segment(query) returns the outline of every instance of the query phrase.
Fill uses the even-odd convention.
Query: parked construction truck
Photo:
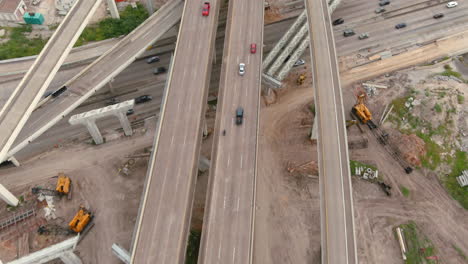
[[[361,123],[366,124],[370,129],[372,133],[383,146],[388,153],[402,166],[407,174],[411,173],[413,169],[400,155],[399,151],[392,146],[388,141],[389,134],[384,131],[380,129],[372,120],[372,113],[365,104],[366,95],[363,91],[357,95],[357,103],[353,107],[351,111],[351,116],[359,119]]]
[[[37,194],[41,193],[45,195],[54,196],[63,196],[67,195],[67,198],[70,200],[72,197],[72,192],[71,179],[64,174],[63,172],[60,172],[58,176],[58,177],[55,190],[39,187],[34,187],[32,188],[32,192],[33,194]]]
[[[49,224],[39,226],[37,232],[42,235],[44,234],[47,235],[68,235],[73,234],[80,233],[82,237],[93,227],[94,223],[91,222],[94,216],[89,210],[82,206],[80,206],[79,210],[70,222],[69,221],[68,227],[64,227],[59,225]]]
[[[79,210],[72,220],[71,220],[69,224],[69,228],[76,233],[80,233],[81,232],[87,227],[88,223],[92,220],[93,216],[91,212],[84,207],[80,206]]]

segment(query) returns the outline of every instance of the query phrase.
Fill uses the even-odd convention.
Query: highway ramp
[[[229,264],[246,264],[252,262],[253,231],[254,225],[255,191],[257,159],[257,137],[258,131],[261,82],[263,34],[264,22],[264,6],[263,1],[245,1],[230,1],[222,67],[216,117],[214,141],[212,153],[212,164],[208,188],[199,260],[199,264],[214,264],[218,263]],[[243,125],[236,125],[235,114],[237,107],[242,107],[244,111]],[[246,71],[244,76],[239,76],[239,63],[245,63]],[[257,50],[255,54],[250,53],[250,46],[253,42],[257,45]]]
[[[318,138],[319,176],[321,221],[322,263],[333,264],[357,264],[356,244],[354,230],[354,221],[351,182],[344,113],[335,46],[329,12],[326,0],[306,0],[306,7],[308,20],[310,40],[310,47],[312,62],[312,73],[314,82],[316,110],[318,126]]]
[[[32,121],[26,124],[8,155],[8,157],[12,156],[57,123],[95,93],[132,63],[137,57],[145,51],[149,44],[159,39],[166,32],[180,21],[183,7],[183,0],[174,0],[169,2],[162,7],[142,24],[105,53],[95,61],[84,69],[77,75],[63,85],[68,89],[56,98],[52,98],[39,108],[35,110],[31,116]]]
[[[0,112],[0,163],[8,158],[7,153],[48,86],[52,80],[91,17],[101,2],[103,0],[77,0],[65,18],[56,30],[43,49],[31,67]]]
[[[204,121],[213,57],[219,9],[223,0],[211,0],[210,16],[201,16],[203,1],[185,1],[184,9],[174,56],[162,105],[152,155],[150,159],[146,183],[144,188],[131,251],[132,255],[131,263],[180,263],[185,263],[186,248],[189,231],[200,150],[202,125]]]

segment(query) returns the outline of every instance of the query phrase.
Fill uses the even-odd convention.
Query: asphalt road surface
[[[89,19],[101,2],[101,0],[83,1],[77,1],[53,35],[23,79],[10,98],[0,112],[0,162],[6,160],[9,149],[39,100],[42,94],[50,83],[76,40],[81,33]]]
[[[262,44],[263,40],[263,1],[241,0],[243,1],[230,1],[226,34],[223,63],[221,72],[220,89],[212,158],[212,166],[210,170],[210,178],[200,251],[199,263],[207,264],[224,263],[240,264],[251,263],[252,255],[253,224],[254,214],[258,118],[261,83]],[[243,125],[236,125],[235,111],[238,107],[242,107],[244,111]],[[239,63],[245,63],[246,72],[244,76],[239,75]],[[251,54],[250,49],[251,42],[257,44],[257,50],[256,54]]]
[[[400,48],[406,48],[415,44],[419,44],[463,31],[468,29],[468,0],[462,0],[456,1],[460,4],[454,8],[447,8],[446,4],[450,0],[419,0],[415,1],[397,0],[392,0],[390,4],[385,6],[386,12],[377,15],[374,10],[379,7],[378,1],[356,0],[350,0],[342,2],[332,15],[332,19],[343,18],[345,22],[342,24],[334,27],[334,33],[337,49],[339,55],[349,55],[358,51],[361,55],[366,55],[390,49],[396,52],[400,52]],[[347,37],[342,36],[344,29],[353,29],[357,35]],[[369,33],[369,39],[359,40],[358,36],[363,33]],[[395,29],[395,25],[399,23],[406,23],[408,27],[400,29]],[[438,13],[443,13],[445,17],[435,20],[432,16]]]
[[[128,35],[118,44],[104,54],[97,60],[91,64],[80,73],[64,84],[68,89],[56,98],[52,99],[34,112],[32,115],[32,121],[27,123],[17,140],[18,144],[24,142],[20,147],[15,146],[9,154],[12,155],[46,130],[58,122],[79,105],[107,83],[113,77],[117,75],[133,62],[139,53],[143,52],[149,44],[159,38],[179,21],[182,11],[184,1],[176,0],[168,3],[160,9],[134,31]]]
[[[312,71],[315,87],[316,108],[318,119],[318,143],[321,208],[322,263],[336,264],[334,263],[353,264],[357,263],[357,257],[354,230],[354,222],[352,198],[352,189],[350,175],[346,133],[343,106],[334,39],[326,0],[306,0],[306,6],[308,17],[311,46]]]
[[[176,49],[167,88],[163,103],[152,155],[149,164],[148,174],[140,207],[132,249],[132,263],[184,263],[193,202],[201,140],[201,131],[205,113],[214,51],[220,1],[212,0],[210,15],[206,17],[202,15],[202,1],[186,1],[182,17]]]

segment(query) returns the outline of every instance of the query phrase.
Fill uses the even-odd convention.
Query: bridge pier
[[[99,118],[105,117],[111,115],[117,116],[123,129],[126,136],[131,136],[133,132],[130,123],[126,114],[128,110],[133,108],[134,104],[134,99],[113,105],[79,114],[73,116],[68,120],[71,125],[81,124],[86,126],[93,139],[96,144],[103,144],[103,138],[95,122]]]
[[[112,19],[113,18],[120,19],[120,16],[116,5],[115,0],[107,0],[107,5],[111,14]]]
[[[8,204],[12,206],[17,206],[19,202],[17,198],[10,192],[1,184],[0,185],[0,198]]]

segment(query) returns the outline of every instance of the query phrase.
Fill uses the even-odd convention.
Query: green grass
[[[432,242],[423,235],[420,231],[415,223],[412,221],[408,223],[399,226],[403,229],[403,232],[407,246],[407,255],[406,253],[407,260],[404,262],[407,264],[429,264],[436,263],[435,260],[429,260],[425,258],[432,256],[437,254],[436,248],[433,246]]]
[[[120,13],[120,19],[108,18],[102,20],[97,24],[86,27],[79,38],[75,44],[75,46],[80,46],[85,44],[91,41],[98,41],[121,36],[122,35],[126,35],[132,31],[147,19],[149,15],[146,9],[142,5],[138,4],[136,9],[128,5],[125,10]]]
[[[457,98],[458,104],[463,104],[465,99],[463,95],[457,95]]]
[[[441,113],[442,112],[442,108],[437,102],[434,106],[434,110],[438,113]]]
[[[47,41],[40,38],[34,38],[32,39],[26,38],[25,34],[32,32],[32,27],[29,25],[25,26],[10,28],[5,28],[9,33],[9,39],[7,42],[0,44],[0,60],[16,58],[35,55],[39,54],[42,49],[45,45]]]
[[[454,158],[452,162],[452,169],[450,173],[445,180],[445,185],[448,191],[455,200],[459,201],[462,207],[468,210],[468,186],[462,187],[457,183],[456,177],[460,176],[463,170],[468,170],[468,159],[467,152],[457,151]]]
[[[416,132],[416,135],[421,138],[425,142],[426,154],[421,160],[422,166],[429,169],[434,170],[439,166],[442,160],[440,155],[443,150],[440,146],[431,139],[431,135],[425,134],[421,132]]]
[[[316,115],[315,103],[313,103],[309,105],[309,109],[314,116]]]
[[[446,70],[442,72],[441,71],[440,75],[445,76],[453,76],[461,80],[463,80],[462,75],[458,72],[451,70]]]
[[[186,255],[186,259],[185,263],[188,264],[196,264],[198,260],[199,249],[200,245],[201,235],[201,231],[195,230],[191,230],[190,233],[187,248]]]
[[[457,252],[463,260],[468,261],[468,258],[462,250],[458,247],[454,245],[451,246],[457,251]]]
[[[410,193],[410,190],[404,186],[400,185],[400,189],[402,193],[405,197],[409,197]]]

